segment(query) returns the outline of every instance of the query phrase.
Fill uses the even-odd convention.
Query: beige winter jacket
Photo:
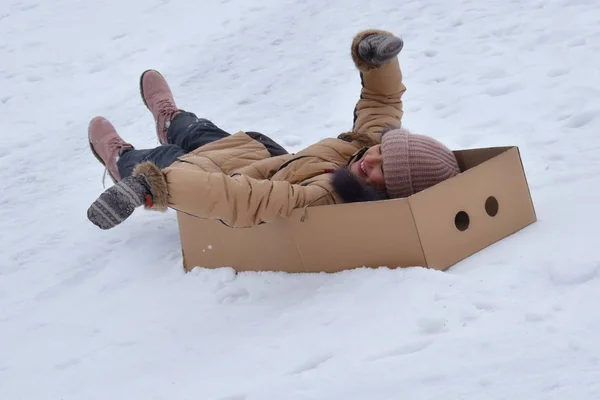
[[[328,138],[311,145],[298,153],[272,157],[263,145],[242,131],[204,146],[184,156],[167,168],[161,170],[149,163],[140,164],[133,173],[145,175],[151,183],[154,203],[152,209],[163,210],[170,208],[199,217],[220,220],[231,227],[248,227],[289,215],[294,209],[342,202],[333,190],[330,181],[332,171],[346,165],[351,157],[364,146],[365,141],[373,144],[380,143],[382,129],[390,127],[400,127],[403,114],[402,96],[406,89],[402,82],[402,76],[397,58],[378,68],[366,64],[358,57],[357,48],[359,41],[364,37],[380,30],[365,30],[353,37],[351,48],[351,56],[362,77],[361,94],[355,109],[355,118],[352,133],[355,138],[349,141],[338,138]]]

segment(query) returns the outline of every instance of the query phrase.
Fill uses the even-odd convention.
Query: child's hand
[[[89,208],[87,212],[88,219],[94,224],[104,230],[112,228],[119,224],[129,217],[134,211],[138,207],[144,204],[146,196],[150,195],[150,188],[144,176],[131,176],[123,179],[105,191]]]
[[[380,65],[384,64],[399,54],[403,47],[403,43],[402,39],[390,34],[377,33],[368,36],[361,40],[358,46],[358,52],[360,56],[366,63],[374,65]]]

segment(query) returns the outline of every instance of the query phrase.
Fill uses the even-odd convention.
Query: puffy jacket
[[[163,210],[170,208],[199,217],[220,220],[231,227],[248,227],[289,215],[295,208],[341,203],[341,199],[331,186],[331,172],[347,165],[350,159],[366,145],[380,144],[382,129],[400,127],[403,114],[402,96],[406,89],[402,82],[402,75],[397,57],[378,68],[360,61],[357,51],[358,42],[367,35],[381,30],[364,30],[354,37],[351,46],[351,56],[360,74],[362,89],[354,111],[353,131],[342,134],[336,138],[328,138],[311,145],[297,153],[272,157],[264,145],[242,131],[204,146],[181,157],[170,166],[161,170],[149,163],[140,164],[134,171],[135,175],[144,174],[152,186],[154,209]]]

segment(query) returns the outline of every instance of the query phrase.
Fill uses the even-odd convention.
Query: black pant
[[[167,133],[167,143],[152,149],[139,150],[135,149],[126,152],[121,155],[117,163],[121,179],[130,176],[136,165],[145,161],[149,161],[155,164],[160,169],[168,167],[179,157],[204,145],[231,135],[224,131],[207,119],[199,118],[194,114],[189,112],[184,112],[177,115],[172,121]],[[272,156],[289,154],[284,148],[265,135],[255,132],[246,132],[249,136],[263,144]]]

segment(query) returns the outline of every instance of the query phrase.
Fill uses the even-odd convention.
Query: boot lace
[[[123,141],[120,137],[115,137],[110,139],[107,143],[110,153],[116,153],[117,159],[125,150],[129,150],[134,149],[132,145]],[[108,167],[105,163],[105,168],[103,174],[102,180],[103,188],[106,188],[105,179],[106,181],[106,176],[109,172]]]
[[[178,112],[182,111],[175,106],[171,99],[165,99],[157,101],[157,113],[156,124],[157,132],[160,132],[165,138],[166,141],[166,134],[170,125],[171,120],[174,114]]]

